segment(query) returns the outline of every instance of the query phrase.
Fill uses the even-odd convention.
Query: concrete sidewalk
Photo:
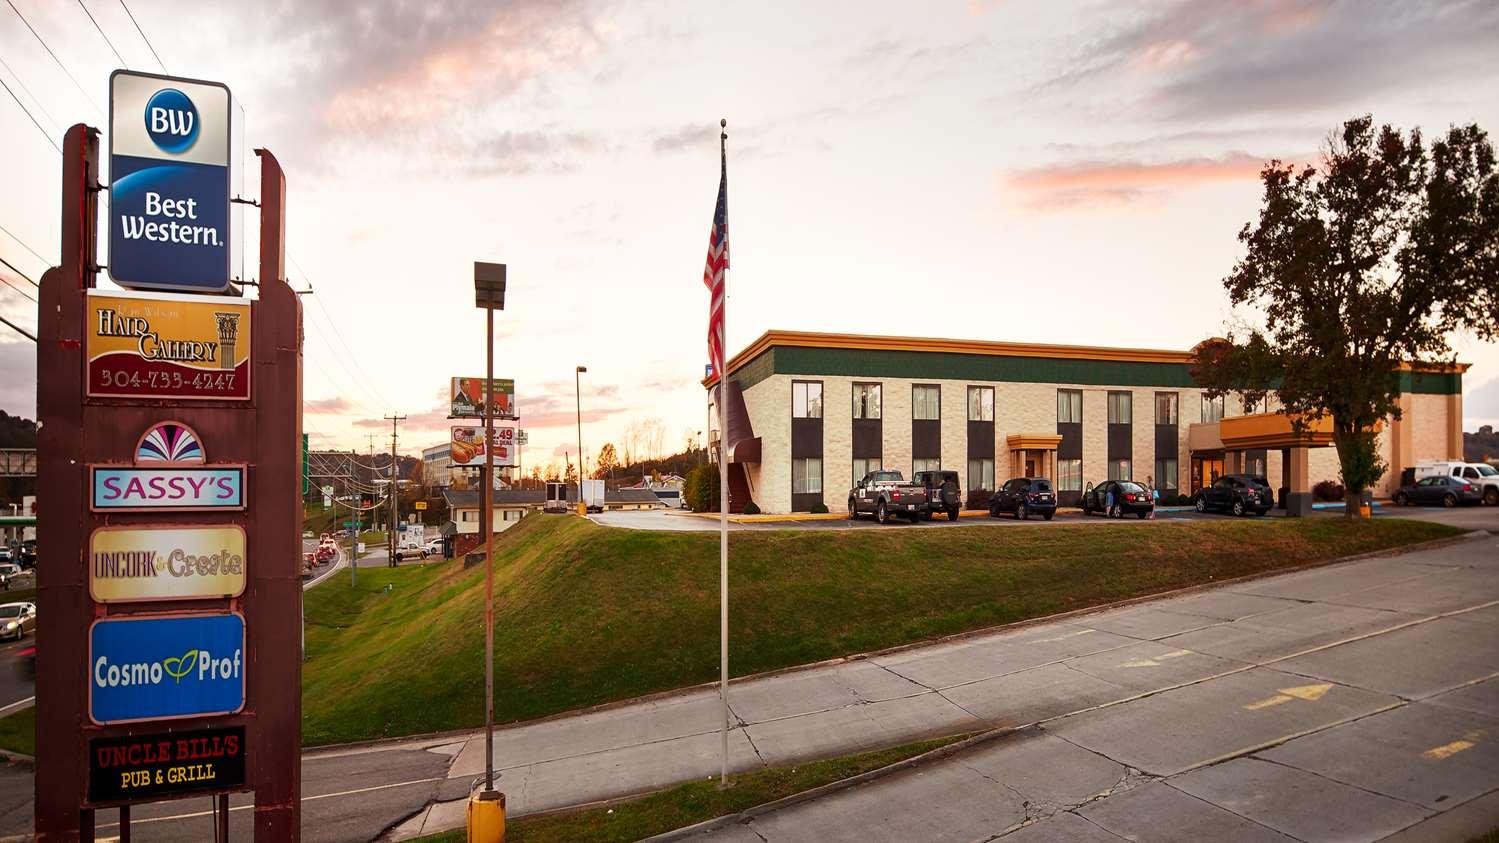
[[[851,753],[967,731],[1043,723],[1019,737],[984,748],[996,761],[975,761],[978,753],[734,827],[783,839],[805,838],[803,823],[829,823],[827,838],[925,839],[948,827],[956,839],[984,839],[1028,820],[1075,821],[1088,812],[1063,810],[1107,792],[1172,805],[1207,805],[1177,786],[1206,794],[1222,758],[1237,757],[1305,735],[1309,742],[1377,717],[1402,718],[1338,752],[1301,750],[1316,760],[1374,770],[1369,754],[1385,753],[1387,771],[1402,752],[1451,746],[1426,791],[1379,803],[1389,826],[1459,805],[1499,786],[1499,684],[1480,681],[1499,672],[1499,541],[1486,537],[1413,554],[1351,562],[896,652],[736,682],[730,688],[732,770],[741,771]],[[698,690],[497,730],[495,756],[512,817],[639,794],[719,772],[719,708],[714,689]],[[485,764],[483,732],[310,752],[303,756],[305,840],[405,839],[463,825],[464,798]],[[151,840],[197,840],[204,834],[206,799],[136,807],[132,824]],[[1289,755],[1239,761],[1245,776],[1300,763]],[[249,800],[236,796],[231,824],[234,839],[250,839]],[[101,833],[112,834],[114,816],[100,815]],[[1378,782],[1351,782],[1361,792],[1378,790]],[[1012,743],[1035,755],[1005,755]]]
[[[742,841],[915,839],[1036,841],[1201,840],[1465,840],[1499,826],[1499,541],[1486,537],[1444,549],[1258,580],[1211,592],[1081,617],[1053,628],[1053,645],[1084,640],[1109,645],[1095,652],[1029,668],[1013,649],[1041,643],[1037,633],[961,645],[878,660],[889,668],[939,690],[942,697],[987,722],[1027,724],[1010,735],[858,785],[774,806],[669,837]],[[997,667],[983,670],[978,651],[1001,654]]]

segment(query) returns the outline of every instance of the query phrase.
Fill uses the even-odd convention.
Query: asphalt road
[[[29,634],[23,639],[18,641],[10,640],[0,643],[0,712],[18,702],[30,699],[34,693],[34,683],[24,660],[18,657],[18,653],[33,646],[35,639],[34,634]],[[11,582],[14,589],[34,589],[34,571],[28,571]],[[0,591],[0,604],[12,601],[5,591]]]

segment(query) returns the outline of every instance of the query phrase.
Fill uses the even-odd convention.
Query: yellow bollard
[[[505,795],[496,791],[481,791],[472,794],[467,806],[467,843],[503,843],[505,836]]]
[[[583,501],[579,501],[577,505],[577,511],[578,515],[586,517],[587,511],[587,506]]]

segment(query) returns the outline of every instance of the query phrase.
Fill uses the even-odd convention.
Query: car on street
[[[1236,516],[1255,515],[1264,516],[1274,504],[1273,494],[1265,478],[1257,475],[1234,474],[1221,476],[1211,485],[1200,490],[1194,498],[1194,507],[1199,514],[1211,511],[1228,512]]]
[[[1026,520],[1033,514],[1039,515],[1049,522],[1054,517],[1057,505],[1055,492],[1049,480],[1042,478],[1022,478],[1010,479],[991,495],[988,504],[989,516],[995,517],[1004,512],[1012,513],[1017,519]]]
[[[8,590],[14,587],[14,580],[22,575],[22,570],[18,565],[11,563],[4,563],[0,565],[0,587]]]
[[[863,513],[872,513],[878,523],[888,523],[893,516],[902,515],[913,521],[918,520],[927,507],[927,494],[925,487],[905,480],[899,470],[878,470],[868,473],[859,480],[850,494],[847,505],[849,518],[854,519]]]
[[[429,541],[425,546],[427,552],[431,555],[441,556],[443,553],[443,540],[439,538]]]
[[[27,539],[22,542],[20,550],[19,563],[23,568],[34,568],[37,563],[37,544],[35,539]]]
[[[8,546],[0,545],[0,563],[12,562],[12,551]]]
[[[22,639],[26,634],[35,630],[37,610],[35,604],[27,602],[0,604],[0,639],[14,638],[18,640]]]
[[[957,521],[962,507],[961,491],[957,471],[935,470],[915,471],[912,482],[923,487],[926,493],[925,507],[922,516],[928,520],[938,513],[945,513],[950,521]]]
[[[1154,503],[1152,494],[1144,485],[1133,481],[1120,481],[1106,480],[1083,492],[1080,505],[1085,515],[1102,514],[1108,517],[1121,517],[1132,513],[1143,520],[1153,512]],[[1110,504],[1110,492],[1112,492],[1112,508]]]
[[[1422,478],[1413,484],[1401,487],[1393,496],[1394,503],[1401,506],[1418,505],[1442,505],[1450,508],[1460,505],[1477,504],[1483,502],[1483,490],[1472,482],[1448,475],[1433,475]]]

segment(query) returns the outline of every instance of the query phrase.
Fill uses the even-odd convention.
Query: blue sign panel
[[[92,466],[92,507],[96,510],[126,511],[193,510],[241,510],[245,508],[243,466],[188,466],[160,468]]]
[[[244,620],[236,614],[106,619],[95,622],[90,631],[89,674],[90,689],[89,702],[90,717],[96,724],[234,713],[243,707],[245,695]]]
[[[110,195],[110,253],[108,263],[111,278],[124,287],[219,293],[227,288],[231,278],[230,101],[228,89],[222,85],[119,70],[111,78]]]

